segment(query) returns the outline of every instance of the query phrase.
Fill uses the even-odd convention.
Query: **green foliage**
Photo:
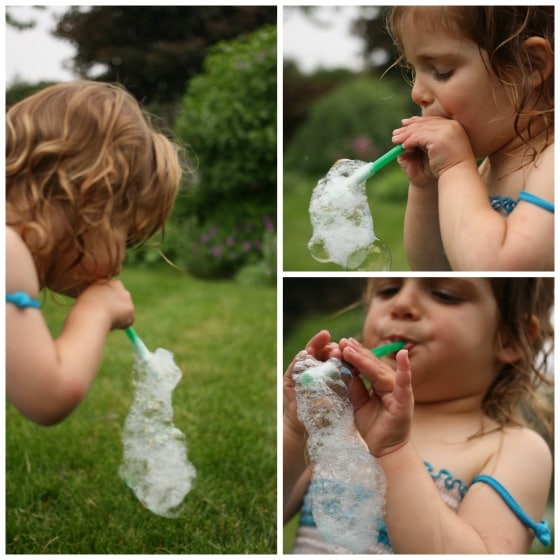
[[[276,454],[276,291],[269,286],[245,286],[229,282],[212,282],[193,279],[166,266],[148,270],[124,269],[121,279],[134,296],[136,307],[136,330],[152,352],[159,346],[171,350],[184,376],[173,393],[174,423],[186,436],[189,458],[198,474],[185,501],[186,511],[179,519],[161,518],[144,509],[117,473],[122,455],[121,430],[132,400],[132,349],[124,334],[116,331],[109,336],[101,369],[87,396],[73,414],[60,425],[47,429],[34,425],[8,403],[6,411],[6,471],[5,538],[7,554],[275,554],[277,537]],[[52,333],[58,332],[69,309],[46,300],[44,311]]]
[[[336,160],[343,158],[371,161],[392,147],[391,140],[392,130],[398,126],[401,118],[410,114],[409,90],[388,79],[373,78],[364,76],[351,81],[315,102],[309,112],[308,118],[295,135],[285,154],[285,168],[323,176]]]
[[[212,48],[205,62],[205,71],[190,82],[176,125],[177,136],[194,153],[197,163],[197,180],[186,196],[179,199],[174,213],[180,232],[178,236],[182,249],[178,257],[192,274],[204,277],[228,275],[252,260],[246,249],[244,258],[239,257],[247,242],[262,244],[266,232],[270,233],[274,228],[273,218],[276,214],[276,27],[266,26],[250,35],[231,41],[221,43]],[[216,242],[212,246],[206,238],[215,231]],[[258,249],[254,256],[263,259],[262,250]],[[250,234],[242,238],[240,228]]]
[[[321,69],[310,75],[302,74],[294,61],[284,59],[283,66],[282,94],[283,110],[283,140],[285,149],[290,142],[297,129],[305,120],[314,101],[346,83],[355,76],[352,71],[345,69]]]

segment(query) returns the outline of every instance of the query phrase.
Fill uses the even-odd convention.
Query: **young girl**
[[[546,366],[547,349],[553,335],[549,314],[553,303],[553,279],[523,278],[386,278],[369,280],[367,295],[368,309],[363,330],[363,345],[350,338],[331,343],[328,331],[321,331],[311,339],[305,350],[319,360],[342,359],[354,369],[348,388],[356,428],[382,468],[387,482],[384,526],[368,552],[430,553],[526,553],[535,535],[546,544],[550,538],[546,524],[534,521],[542,518],[550,488],[552,464],[551,453],[544,440],[525,425],[523,412],[534,418],[546,409],[538,400],[537,387],[547,380],[542,368]],[[284,511],[286,520],[303,508],[294,553],[349,552],[323,542],[314,524],[312,506],[306,498],[312,470],[305,462],[306,435],[297,415],[291,364],[284,378]],[[406,342],[405,349],[380,360],[367,350],[397,339]],[[357,373],[366,378],[372,386],[369,391]]]
[[[421,116],[404,119],[401,127],[393,132],[393,142],[407,149],[399,161],[410,182],[404,234],[406,253],[412,270],[553,270],[554,212],[553,200],[554,186],[553,124],[554,120],[554,7],[500,6],[449,6],[426,7],[398,6],[389,11],[388,28],[401,54],[399,61],[413,72],[412,100],[421,108]]]
[[[8,399],[25,415],[39,424],[48,425],[59,422],[76,407],[92,383],[101,360],[104,343],[110,330],[129,327],[134,321],[134,309],[130,295],[119,281],[110,279],[119,273],[127,248],[147,240],[162,227],[171,210],[181,177],[181,169],[175,147],[162,135],[154,132],[145,119],[136,101],[120,87],[97,82],[79,81],[52,86],[18,103],[8,111],[6,119],[6,386]],[[41,314],[38,296],[43,287],[76,298],[58,338],[53,339]]]

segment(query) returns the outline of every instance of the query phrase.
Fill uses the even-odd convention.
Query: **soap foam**
[[[145,360],[137,357],[133,369],[134,399],[124,425],[122,436],[123,448],[123,463],[118,472],[142,504],[152,512],[165,517],[178,517],[181,513],[183,499],[190,490],[196,473],[195,469],[188,460],[185,435],[173,425],[172,393],[183,374],[174,362],[172,353],[159,347],[154,353],[149,353]]]
[[[348,388],[344,380],[350,378],[341,374],[342,364],[339,360],[331,359],[325,362],[318,361],[304,351],[298,354],[292,371],[295,387],[298,417],[305,427],[308,435],[307,452],[313,468],[310,492],[313,518],[322,537],[328,542],[342,546],[355,553],[364,553],[375,542],[383,515],[385,488],[386,484],[384,474],[376,459],[371,455],[365,443],[355,428],[353,418],[353,408],[347,396]]]
[[[367,200],[365,181],[365,171],[370,164],[357,160],[339,160],[318,183],[313,191],[309,207],[310,217],[314,233],[308,244],[308,248],[315,259],[321,262],[332,262],[348,270],[389,270],[391,265],[391,255],[386,245],[375,237],[373,220]]]

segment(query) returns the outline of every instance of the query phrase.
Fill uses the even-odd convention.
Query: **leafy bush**
[[[219,43],[210,50],[205,62],[205,71],[190,81],[176,125],[176,132],[181,141],[189,146],[197,161],[197,179],[186,197],[181,197],[177,202],[174,216],[179,225],[182,251],[178,257],[191,273],[204,277],[230,275],[241,266],[263,259],[262,244],[265,233],[276,227],[272,218],[276,213],[276,27],[266,26],[251,34],[232,41]]]
[[[244,266],[258,263],[263,261],[263,242],[266,236],[274,236],[275,228],[273,220],[267,215],[262,219],[246,219],[238,222],[233,214],[229,216],[216,215],[215,221],[209,219],[202,226],[195,216],[188,217],[183,224],[181,229],[182,233],[180,240],[181,255],[186,264],[189,272],[201,277],[230,277],[239,269]]]
[[[323,176],[336,160],[343,158],[371,161],[392,147],[391,140],[392,130],[400,125],[400,119],[410,114],[409,91],[400,85],[396,85],[388,78],[361,77],[351,81],[315,102],[310,110],[308,119],[299,129],[286,151],[284,163],[285,168],[304,173]]]

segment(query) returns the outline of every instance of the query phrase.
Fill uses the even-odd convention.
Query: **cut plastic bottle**
[[[307,451],[312,467],[310,494],[313,518],[321,535],[326,541],[343,547],[355,553],[364,553],[375,543],[383,516],[386,483],[384,474],[376,459],[371,454],[354,426],[352,406],[347,396],[347,380],[351,381],[351,377],[341,373],[343,366],[339,360],[332,359],[322,363],[305,352],[300,352],[296,358],[292,372],[295,388],[298,417],[305,427],[308,435]]]

